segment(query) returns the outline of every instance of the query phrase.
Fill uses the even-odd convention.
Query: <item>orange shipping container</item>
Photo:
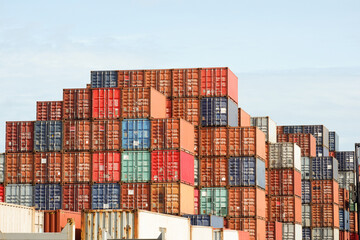
[[[228,221],[228,228],[235,230],[239,230],[249,232],[250,236],[250,240],[264,240],[266,237],[266,224],[265,220],[257,218],[230,218]]]
[[[92,150],[120,150],[121,146],[121,122],[118,120],[98,120],[100,121],[96,121],[92,122]]]
[[[65,151],[82,150],[90,150],[91,148],[91,122],[88,120],[84,120],[80,121],[64,121],[63,126],[64,124],[64,136],[63,147]]]
[[[266,218],[265,211],[265,191],[259,188],[255,187],[232,187],[229,189],[228,210],[229,208],[228,217],[258,217],[264,219]]]
[[[301,224],[302,222],[302,215],[301,198],[296,196],[271,196],[270,199],[269,211],[270,215],[270,221],[277,221],[287,223],[296,223]]]
[[[200,70],[198,69],[173,69],[172,72],[173,77],[172,78],[173,87],[172,88],[172,96],[181,98],[188,97],[199,97],[200,95]]]
[[[5,174],[5,180],[6,184],[32,183],[33,183],[33,170],[34,154],[32,153],[10,153],[5,155],[5,168],[6,170],[4,176]]]
[[[266,222],[266,239],[269,240],[281,240],[282,238],[282,223],[280,222]]]
[[[265,167],[266,169],[269,168],[269,143],[265,143],[265,157],[266,155],[265,160]]]
[[[200,143],[199,141],[200,150],[199,154],[202,156],[227,156],[227,141],[228,139],[227,128],[223,127],[219,127],[213,128],[214,127],[211,127],[207,128],[201,128],[200,131]]]
[[[66,152],[68,153],[63,153],[64,157],[63,158],[63,174],[62,172],[63,179],[62,183],[81,183],[79,182],[89,183],[91,180],[91,153],[89,152]]]
[[[177,98],[172,100],[173,106],[172,111],[174,119],[175,118],[181,118],[191,123],[195,126],[198,126],[200,123],[200,117],[199,119],[200,113],[200,100],[197,98]]]
[[[339,188],[339,208],[344,209],[348,209],[349,203],[349,191],[343,188]]]
[[[145,87],[147,88],[141,87],[137,87],[135,88],[128,88],[122,89],[121,104],[121,111],[122,109],[121,116],[123,118],[166,118],[166,99],[164,95],[157,91],[153,88]]]
[[[172,101],[171,99],[166,99],[166,118],[172,118],[172,104],[173,106]]]
[[[164,184],[163,182],[159,184],[151,184],[151,211],[156,212],[168,214],[180,215],[187,214],[194,214],[194,187],[181,183],[170,183]]]
[[[339,202],[339,188],[338,183],[334,180],[314,180],[310,182],[312,187],[311,190],[312,203],[320,204],[323,203],[329,203],[329,204],[333,203],[338,204]]]
[[[60,183],[62,178],[61,179],[62,157],[62,153],[54,152],[45,152],[43,153],[36,153],[35,155],[34,168],[34,183]]]
[[[171,118],[173,119],[155,119],[151,120],[151,146],[152,150],[184,150],[190,153],[194,153],[194,126],[190,123],[182,119],[177,119]]]
[[[64,227],[65,227],[67,223],[67,219],[70,218],[74,219],[75,225],[75,239],[81,239],[81,213],[79,212],[74,212],[61,210],[57,210],[55,211],[44,211],[44,232],[61,232]]]
[[[120,195],[121,199],[121,208],[124,209],[137,209],[150,210],[150,184],[148,183],[123,183],[121,186],[121,191]]]
[[[312,221],[312,227],[334,227],[339,228],[339,206],[336,204],[312,204],[311,211]]]
[[[312,157],[316,157],[316,141],[315,137],[311,134],[308,134],[298,133],[296,134],[278,134],[277,137],[277,141],[280,142],[287,142],[296,143],[301,149],[301,156]]]
[[[199,154],[199,129],[195,127],[194,128],[194,150],[195,156],[198,156]]]
[[[91,90],[89,89],[64,89],[63,92],[63,118],[66,119],[90,119],[91,117]]]
[[[350,222],[349,220],[350,228],[350,232],[357,232],[358,230],[358,221],[357,212],[350,212]]]
[[[267,195],[265,198],[266,199],[265,204],[265,219],[266,221],[270,221],[269,210],[270,199]]]
[[[34,142],[33,144],[34,126],[34,122],[30,121],[17,121],[13,122],[6,122],[6,152],[32,152],[33,150]]]
[[[63,204],[63,208],[64,210],[73,211],[77,211],[75,212],[81,211],[85,209],[91,209],[91,186],[88,184],[66,184],[64,185],[63,186],[63,199],[62,197]]]
[[[282,126],[277,126],[277,135],[284,134],[284,127]]]
[[[120,89],[114,88],[99,88],[97,89],[92,89],[92,117],[95,119],[116,119],[120,117],[120,112],[121,108],[120,103]]]
[[[227,175],[228,177],[227,163],[228,161],[226,157],[204,157],[199,160],[200,162],[200,186],[203,187],[223,187],[227,186]]]
[[[241,108],[238,108],[238,126],[241,127],[250,127],[251,125],[251,116]]]
[[[272,169],[268,171],[269,173],[269,194],[272,196],[290,196],[295,195],[301,197],[301,173],[293,169]]]
[[[37,118],[36,116],[37,121],[48,121],[55,120],[53,121],[62,120],[62,101],[38,101],[37,104],[37,109],[36,114],[37,112]]]
[[[118,71],[118,86],[119,88],[136,87],[144,87],[145,82],[144,75],[145,71],[143,70],[122,70]]]
[[[265,169],[265,191],[266,195],[269,195],[269,170],[267,169]]]
[[[171,97],[172,93],[172,74],[170,69],[160,69],[158,70],[145,70],[145,86],[154,88],[158,91],[163,94],[167,97]]]

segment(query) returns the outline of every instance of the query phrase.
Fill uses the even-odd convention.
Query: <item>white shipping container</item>
[[[302,240],[302,225],[298,224],[284,223],[282,224],[283,236],[282,240]]]
[[[307,157],[301,157],[301,175],[303,180],[310,180],[310,170],[311,162],[311,158]]]
[[[267,142],[272,143],[276,143],[277,141],[277,126],[275,122],[269,117],[268,116],[266,117],[251,117],[251,126],[255,126],[259,128],[262,132],[264,132],[266,139]]]
[[[313,228],[312,231],[312,240],[339,240],[339,229],[333,228]]]
[[[356,176],[354,172],[348,171],[340,171],[338,172],[339,178],[339,188],[343,188],[348,190],[351,191],[353,190],[355,186],[355,182]]]
[[[35,223],[34,229],[35,227],[34,232],[37,233],[43,233],[44,231],[44,212],[40,211],[35,211],[35,218],[34,225]]]
[[[238,231],[234,230],[225,230],[224,228],[223,233],[223,240],[239,240],[239,235]]]
[[[3,183],[4,181],[4,174],[5,164],[4,166],[5,162],[5,155],[6,154],[2,153],[0,155],[0,183]]]
[[[269,144],[269,164],[270,168],[276,169],[287,168],[294,168],[301,172],[301,150],[299,146],[294,143],[276,143],[274,144]]]
[[[202,226],[191,226],[191,240],[212,240],[212,235],[213,231],[212,227]]]
[[[311,227],[311,206],[307,204],[302,204],[302,226],[305,227]]]
[[[30,207],[34,206],[33,197],[33,189],[34,189],[33,185],[29,184],[7,184],[5,188],[5,202],[13,204],[16,204]]]

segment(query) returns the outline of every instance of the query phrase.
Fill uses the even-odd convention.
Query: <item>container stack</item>
[[[2,153],[0,155],[0,202],[4,202],[5,200],[5,196],[4,179],[5,162],[5,155],[6,154]]]

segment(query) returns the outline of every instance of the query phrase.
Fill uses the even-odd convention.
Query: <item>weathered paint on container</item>
[[[217,216],[213,215],[192,215],[186,214],[182,216],[190,219],[190,221],[191,225],[202,226],[210,226],[214,228],[224,228],[224,218],[222,217]]]
[[[339,240],[339,229],[337,228],[330,228],[326,227],[324,228],[314,228],[313,227],[311,237],[312,235],[312,240]]]
[[[62,101],[37,101],[36,120],[39,121],[58,121],[62,120]]]
[[[94,88],[105,88],[118,87],[118,71],[91,71],[91,87]]]
[[[202,128],[199,130],[200,134],[199,145],[199,155],[204,156],[227,156],[228,154],[228,133],[227,128],[223,127],[220,127],[216,128]]]
[[[179,215],[188,214],[194,214],[194,187],[181,183],[158,183],[156,184],[151,184],[151,211],[154,212]]]
[[[200,124],[200,100],[197,98],[176,98],[172,100],[172,117],[177,118],[181,118],[191,123],[195,126],[199,126]]]
[[[151,157],[150,152],[146,151],[125,151],[121,153],[121,181],[129,183],[132,182],[149,182],[151,178]]]
[[[171,97],[172,95],[172,71],[169,69],[161,69],[157,70],[145,70],[145,86],[154,88],[161,93],[167,97]]]
[[[277,141],[280,142],[287,142],[296,143],[301,149],[301,156],[304,157],[315,157],[316,155],[316,140],[311,134],[297,133],[295,134],[278,134],[277,137]]]
[[[61,209],[62,207],[62,186],[58,184],[36,184],[34,188],[34,204],[36,209],[43,210],[54,210]]]
[[[300,240],[302,239],[302,228],[301,224],[284,223],[282,227],[283,231],[282,235],[283,237],[283,239]]]
[[[195,127],[194,128],[194,154],[197,158],[199,155],[200,144],[199,146],[200,139],[200,132],[199,128]]]
[[[307,157],[301,157],[301,178],[304,180],[310,180],[311,174],[311,158]]]
[[[312,226],[313,228],[320,227],[334,227],[339,228],[339,206],[336,204],[312,204],[311,211],[312,209]]]
[[[211,227],[203,226],[199,226],[191,225],[190,229],[191,231],[191,237],[190,239],[194,240],[198,239],[211,240],[213,239],[213,228]]]
[[[62,175],[63,179],[62,182],[65,183],[78,183],[82,182],[85,183],[89,183],[91,180],[91,153],[89,152],[65,152],[67,153],[63,153],[63,171]]]
[[[5,188],[3,184],[0,184],[0,202],[4,202],[5,200]]]
[[[119,182],[120,180],[121,170],[120,172],[121,153],[119,152],[94,152],[96,153],[92,153],[92,182],[100,183],[113,182]]]
[[[34,183],[60,183],[62,178],[62,153],[56,152],[47,152],[43,153],[35,153],[34,158]]]
[[[151,150],[184,150],[190,153],[194,153],[194,126],[190,123],[182,119],[177,119],[174,118],[170,119],[155,119],[151,120]]]
[[[63,122],[64,128],[64,138],[63,147],[65,151],[89,150],[91,149],[91,122],[88,120],[78,120],[76,121],[65,121]]]
[[[270,188],[269,194],[273,196],[277,196],[276,195],[280,196],[293,195],[301,197],[301,173],[296,170],[292,169],[273,169],[269,170],[269,190]]]
[[[172,97],[179,98],[199,97],[200,95],[200,69],[173,69],[172,72]]]
[[[120,195],[121,199],[121,209],[137,209],[150,210],[150,184],[148,183],[123,183],[121,186],[121,191]]]
[[[354,160],[355,158],[355,152],[353,151],[338,151],[336,152],[335,153],[335,158],[338,160],[339,166],[338,165],[339,171],[352,171],[356,170],[356,160]]]
[[[338,134],[334,131],[330,131],[329,134],[329,151],[339,151],[339,138]]]
[[[91,114],[91,102],[92,104],[91,95],[91,90],[89,89],[83,88],[85,89],[64,89],[63,92],[63,116],[64,120],[85,119],[90,119],[92,115]]]
[[[302,223],[301,202],[301,197],[293,196],[271,196],[270,199],[270,220],[272,221],[276,221],[288,223],[297,223],[301,224]]]
[[[305,227],[311,227],[311,205],[307,204],[302,204],[302,226]]]
[[[124,119],[122,122],[122,149],[127,150],[145,150],[150,148],[151,135],[150,132],[150,120],[146,119]]]
[[[301,182],[302,188],[301,187],[302,197],[302,202],[303,204],[307,204],[311,203],[311,197],[312,199],[311,193],[312,195],[311,190],[311,181],[306,180],[302,180]]]
[[[33,168],[34,160],[34,154],[32,153],[7,153],[6,156],[5,163],[6,161],[5,168],[5,182],[6,184],[29,183],[33,183],[34,178],[34,172]]]
[[[200,171],[200,186],[203,187],[226,187],[227,185],[227,178],[228,174],[227,169],[228,164],[227,163],[228,161],[226,157],[204,157],[200,159],[200,165],[199,163]]]
[[[119,88],[138,87],[143,87],[145,83],[145,81],[144,70],[121,70],[119,71],[118,72],[118,86]]]
[[[250,127],[251,125],[251,116],[241,108],[238,108],[238,126],[241,127]]]
[[[6,122],[6,152],[29,152],[33,151],[34,141],[33,139],[34,135],[34,122],[32,121],[18,121],[14,122]]]
[[[207,97],[200,100],[200,106],[201,126],[205,127],[212,126],[212,127],[216,126],[220,127],[221,126],[227,127],[225,126],[238,127],[238,107],[236,103],[230,99],[225,97]]]
[[[116,183],[101,183],[97,184],[93,184],[92,187],[92,194],[91,201],[92,199],[91,208],[94,209],[119,209],[120,207],[120,185]]]
[[[33,194],[34,190],[34,186],[30,184],[7,184],[5,188],[5,202],[15,204],[31,207],[34,206],[34,201],[33,197],[35,195]]]
[[[100,151],[103,150],[120,150],[121,146],[121,124],[119,120],[101,120],[97,121],[93,121],[92,124],[92,150]]]
[[[91,209],[91,186],[88,184],[66,184],[62,186],[63,193],[62,198],[63,196],[63,205],[62,209],[70,211],[74,211],[77,212],[86,209]]]
[[[61,151],[62,150],[63,132],[63,125],[62,121],[36,121],[34,124],[34,151],[43,152],[57,151]]]
[[[6,154],[2,153],[0,155],[0,183],[3,183],[5,179],[4,180],[5,170],[5,155]]]
[[[228,190],[225,188],[219,188],[213,187],[211,188],[202,188],[200,191],[200,214],[211,214],[224,217],[227,216],[228,210]]]
[[[321,146],[316,146],[316,156],[319,157],[325,157],[329,156],[329,149],[327,147]]]
[[[120,89],[114,88],[99,88],[97,89],[92,89],[92,118],[95,119],[116,119],[120,117],[121,105]]]
[[[281,240],[282,238],[282,223],[278,222],[271,222],[267,221],[266,224],[266,239],[269,240]],[[241,240],[240,238],[239,240]]]
[[[334,180],[314,180],[312,181],[311,182],[312,186],[311,190],[312,194],[312,201],[310,202],[317,204],[329,203],[333,203],[338,204],[339,202],[339,191],[338,193],[339,188],[339,184]]]
[[[228,197],[229,195],[228,204],[228,217],[259,217],[265,219],[265,190],[255,187],[231,187],[228,191]]]
[[[230,218],[228,221],[228,226],[230,229],[237,230],[245,231],[250,233],[250,238],[248,239],[252,240],[265,239],[266,237],[266,224],[265,220],[257,218]]]
[[[135,88],[128,88],[122,89],[121,94],[121,117],[124,118],[166,118],[166,97],[162,94],[153,88],[133,87]]]
[[[251,126],[255,126],[259,128],[263,133],[264,131],[266,141],[270,143],[276,143],[277,141],[277,128],[276,124],[271,118],[267,116],[268,117],[251,117]]]
[[[75,238],[80,240],[81,236],[81,214],[80,212],[76,212],[60,210],[52,211],[53,210],[48,210],[43,212],[44,214],[44,232],[61,232],[64,227],[66,226],[68,218],[72,218],[74,220],[75,226]]]
[[[334,180],[338,181],[339,176],[338,175],[338,160],[332,157],[314,157],[316,158],[312,158],[311,165],[312,172],[312,176],[311,176],[313,180],[330,180],[334,179]]]
[[[294,169],[294,167],[297,171],[301,172],[301,150],[299,146],[298,146],[294,143],[276,143],[274,144],[269,144],[269,167],[273,169],[291,168]]]

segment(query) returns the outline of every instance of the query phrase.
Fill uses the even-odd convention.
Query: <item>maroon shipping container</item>
[[[65,183],[78,183],[82,182],[85,183],[89,183],[91,180],[91,153],[89,152],[66,152],[68,153],[63,153],[63,172],[62,174],[63,178],[62,182]]]
[[[226,127],[218,127],[216,128],[201,128],[200,131],[200,139],[199,144],[200,148],[199,153],[202,156],[227,156],[228,145],[227,144],[228,136]]]
[[[145,70],[145,86],[154,88],[161,93],[167,97],[171,97],[172,93],[172,74],[170,69],[162,69],[158,70]]]
[[[301,197],[293,196],[273,196],[271,197],[270,198],[270,202],[269,215],[270,221],[277,221],[287,223],[296,223],[301,224],[302,222],[302,216]]]
[[[137,209],[150,210],[150,184],[148,183],[123,183],[121,186],[121,191],[120,195],[121,199],[121,209]]]
[[[66,119],[90,119],[91,117],[91,90],[86,88],[84,89],[64,89],[63,92],[63,118]]]
[[[280,142],[287,142],[296,143],[301,149],[301,156],[311,157],[315,157],[316,155],[316,141],[315,137],[311,134],[308,134],[299,133],[295,134],[278,134],[277,137],[277,141]]]
[[[64,227],[65,227],[67,223],[67,219],[70,218],[74,219],[75,225],[75,238],[76,240],[80,240],[81,238],[81,213],[79,212],[74,212],[61,210],[57,210],[55,211],[44,211],[44,232],[61,232]]]
[[[15,122],[6,122],[6,152],[32,152],[33,150],[33,144],[34,126],[34,122],[32,121],[17,121]]]
[[[271,169],[268,171],[269,177],[269,192],[271,196],[288,196],[295,195],[301,197],[301,173],[293,169]]]
[[[120,166],[121,158],[121,153],[119,152],[96,152],[92,154],[92,182],[100,183],[113,182],[119,182],[120,180],[120,174],[121,170]]]
[[[204,157],[199,160],[200,162],[199,166],[200,180],[200,186],[203,187],[223,187],[227,186],[227,182],[228,170],[227,166],[228,164],[228,159],[225,157]]]
[[[32,153],[10,153],[6,155],[5,167],[6,171],[4,175],[6,184],[32,183],[33,183],[33,172],[34,154]]]
[[[166,114],[165,118],[172,118],[172,100],[170,99],[166,99]]]
[[[5,202],[5,189],[3,184],[0,184],[0,202]]]
[[[37,121],[58,121],[62,120],[62,112],[63,102],[61,101],[38,101],[37,104],[37,118],[36,116]]]
[[[339,187],[338,183],[334,180],[315,180],[311,181],[311,198],[312,196],[311,202],[316,204],[327,203],[331,204],[333,203],[338,204],[339,202]]]
[[[173,99],[172,104],[173,108],[172,109],[173,117],[176,118],[181,118],[191,123],[195,126],[198,126],[200,123],[200,100],[197,98],[175,98],[177,99]]]
[[[194,186],[194,156],[190,154],[183,151],[177,150],[158,150],[151,152],[151,180],[156,183],[167,182],[178,182],[178,181]]]
[[[197,215],[199,214],[200,210],[199,199],[199,195],[200,197],[199,192],[200,192],[199,189],[194,189],[194,214]]]
[[[42,153],[35,153],[34,170],[34,183],[60,183],[62,178],[61,176],[62,170],[61,172],[62,164],[62,153],[54,152],[46,152]]]
[[[188,97],[199,97],[200,95],[200,69],[173,69],[172,72],[172,96],[175,97],[181,98]]]
[[[121,70],[119,71],[118,72],[118,86],[119,88],[136,87],[144,87],[145,82],[144,77],[144,70]]]
[[[78,212],[85,209],[91,209],[91,186],[88,184],[66,184],[62,186],[63,193],[62,197],[63,205],[63,209],[65,210]]]
[[[350,240],[358,240],[359,239],[359,235],[357,233],[351,232],[350,233]]]
[[[88,120],[81,120],[77,121],[65,121],[63,124],[64,131],[63,134],[64,138],[63,143],[63,147],[65,151],[84,150],[90,150],[91,148],[91,122]]]
[[[95,119],[115,119],[119,118],[121,113],[120,112],[121,109],[120,104],[121,100],[120,99],[120,89],[116,88],[100,88],[98,89],[93,89],[92,92],[92,117]]]
[[[92,122],[92,150],[100,151],[103,150],[120,150],[121,146],[121,122],[118,120],[100,120]]]

